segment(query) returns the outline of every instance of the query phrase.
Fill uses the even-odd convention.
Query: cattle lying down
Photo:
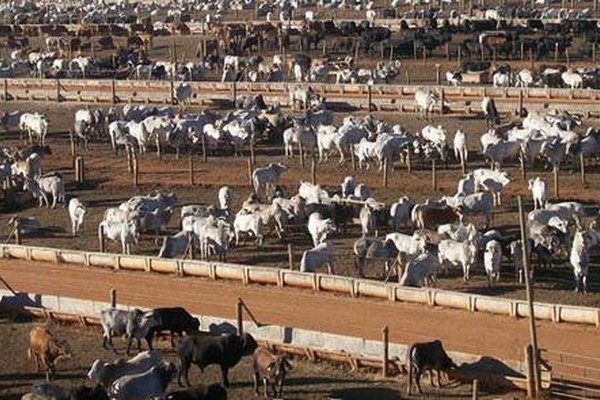
[[[154,366],[161,365],[164,361],[163,353],[157,350],[152,351],[145,351],[128,360],[118,359],[111,363],[105,362],[99,359],[95,360],[87,374],[88,379],[96,381],[105,388],[109,388],[114,381],[126,375],[133,375],[145,372]]]
[[[441,387],[440,376],[441,372],[447,372],[453,368],[456,368],[456,364],[449,358],[442,345],[441,341],[437,340],[431,342],[417,343],[410,346],[407,352],[407,362],[409,375],[408,379],[407,394],[411,395],[412,386],[414,381],[419,393],[423,393],[420,386],[420,378],[423,373],[427,371],[431,371],[430,378],[431,385],[434,386],[433,381],[433,371],[437,372],[437,376],[438,386]]]
[[[165,400],[227,400],[227,391],[221,384],[213,384],[207,387],[199,384],[197,387],[189,388],[169,393],[165,396]]]
[[[152,367],[143,373],[131,375],[126,375],[114,381],[110,387],[109,392],[111,400],[146,400],[152,396],[158,396],[159,398],[164,395],[167,387],[176,374],[178,369],[175,365],[164,361],[161,365]]]
[[[21,397],[22,400],[109,400],[108,396],[105,390],[102,386],[98,385],[92,388],[83,385],[67,389],[62,388],[52,384],[44,382],[35,382],[30,392]]]
[[[178,379],[179,386],[181,383],[181,376],[184,376],[188,386],[190,386],[188,375],[189,369],[192,363],[196,364],[202,372],[207,365],[218,364],[221,368],[224,387],[229,387],[228,370],[238,364],[242,357],[251,355],[257,347],[257,343],[251,335],[245,333],[241,336],[229,334],[223,335],[213,335],[207,334],[187,336],[177,343],[176,350],[180,360],[180,369]]]

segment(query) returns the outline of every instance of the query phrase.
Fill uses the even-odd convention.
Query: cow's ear
[[[271,364],[270,362],[267,368],[267,370],[270,374],[272,372],[276,365],[276,361],[272,361]]]

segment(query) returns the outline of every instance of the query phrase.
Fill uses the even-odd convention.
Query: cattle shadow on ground
[[[293,376],[285,379],[286,386],[309,386],[318,385],[341,384],[345,383],[362,384],[368,383],[372,382],[368,380],[344,379],[339,379],[326,377],[304,376]]]
[[[398,400],[402,398],[398,392],[389,389],[377,388],[350,388],[348,389],[344,389],[332,391],[329,395],[329,399],[354,400],[372,399],[385,400]]]

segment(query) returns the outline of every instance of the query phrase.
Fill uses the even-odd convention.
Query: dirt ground
[[[72,126],[75,105],[11,103],[0,106],[0,111],[17,109],[44,112],[50,116],[50,132],[48,141],[54,154],[45,158],[43,166],[45,172],[58,171],[66,175],[68,196],[79,197],[88,207],[83,233],[76,238],[69,236],[68,210],[59,207],[55,210],[38,209],[32,201],[25,202],[20,210],[3,210],[0,216],[0,225],[3,238],[8,234],[7,221],[15,214],[38,217],[45,229],[42,235],[24,239],[24,244],[93,250],[98,250],[97,227],[107,207],[116,206],[133,195],[147,193],[154,189],[176,192],[179,206],[192,203],[212,204],[216,202],[216,192],[221,185],[230,185],[236,190],[235,211],[251,191],[248,178],[246,157],[209,156],[206,164],[202,163],[197,152],[194,157],[195,185],[189,186],[189,156],[183,154],[178,161],[172,151],[159,160],[151,148],[149,153],[140,158],[140,187],[134,188],[124,155],[114,156],[107,141],[92,143],[89,152],[81,153],[85,161],[87,183],[80,187],[75,186],[67,130]],[[388,189],[382,187],[382,177],[375,167],[365,171],[353,171],[349,162],[340,166],[335,159],[317,166],[317,182],[328,190],[335,190],[346,175],[353,175],[370,188],[375,198],[388,204],[405,194],[418,201],[453,194],[460,175],[460,168],[453,162],[445,169],[442,165],[437,173],[438,189],[432,191],[430,165],[416,165],[410,174],[403,165],[396,165],[390,175]],[[292,243],[295,268],[299,264],[302,252],[310,247],[310,241],[303,227],[298,227],[279,239],[272,233],[266,239],[265,246],[258,250],[250,243],[233,249],[228,256],[229,262],[287,268],[287,244]],[[572,292],[572,274],[567,260],[559,260],[553,269],[539,272],[536,284],[536,299],[540,301],[600,306],[600,294],[595,293],[584,296]],[[474,269],[473,280],[466,284],[459,279],[457,270],[441,278],[440,287],[469,292],[525,298],[523,286],[514,283],[513,267],[507,262],[502,273],[502,282],[494,289],[488,289],[484,277],[482,263]],[[583,185],[577,172],[567,165],[560,172],[560,200],[577,200],[590,205],[590,217],[594,215],[600,190],[598,183],[598,171],[596,165],[588,167],[587,183]],[[525,196],[527,210],[531,209],[529,193],[516,165],[509,165],[507,169],[513,178],[504,195],[503,206],[495,210],[495,226],[504,229],[509,237],[517,237],[516,194]],[[294,193],[300,180],[310,181],[310,161],[303,170],[297,157],[293,159],[284,159],[282,146],[259,143],[256,147],[256,163],[260,166],[273,162],[284,162],[291,168],[281,179],[282,186],[289,195]],[[473,169],[484,165],[478,154],[480,147],[478,138],[485,129],[482,121],[478,117],[436,116],[433,123],[445,126],[451,138],[458,127],[467,133],[471,155],[468,168]],[[352,256],[352,244],[360,234],[359,226],[352,226],[346,234],[332,237],[336,250],[336,274],[355,275]],[[383,114],[377,116],[384,120],[401,124],[409,130],[418,131],[427,123],[410,114]],[[157,255],[160,245],[153,237],[146,236],[133,251],[138,254]],[[597,261],[594,256],[591,271],[590,285],[594,293],[600,289]],[[19,143],[15,132],[3,134],[0,144],[5,146]],[[179,226],[179,209],[176,209],[169,225],[169,231],[175,233]],[[548,171],[528,172],[528,178],[538,175],[544,177],[552,187],[552,174]],[[376,266],[366,273],[374,278],[381,275],[381,267]],[[107,251],[119,251],[119,245],[108,242]],[[389,232],[389,227],[379,227],[379,235]],[[584,121],[583,127],[594,125],[596,120]],[[335,115],[338,122],[344,114],[340,113]],[[480,226],[484,221],[476,221]]]
[[[332,399],[355,400],[371,399],[392,400],[405,398],[406,379],[402,375],[381,380],[380,375],[364,370],[353,373],[347,365],[335,365],[325,362],[312,363],[296,357],[292,362],[294,367],[286,380],[285,399]],[[0,398],[4,400],[18,400],[31,386],[34,382],[43,380],[43,374],[35,372],[33,364],[26,356],[28,330],[43,321],[31,321],[22,317],[0,315],[0,335],[3,339],[3,344],[0,348]],[[57,338],[67,340],[72,349],[73,357],[58,365],[56,377],[52,380],[59,386],[69,387],[81,384],[92,385],[84,376],[95,359],[100,358],[110,362],[117,357],[110,351],[104,350],[101,346],[101,330],[99,326],[85,328],[77,325],[59,325],[55,323],[49,323],[49,328]],[[228,392],[228,399],[241,400],[254,398],[252,379],[251,358],[246,357],[229,374],[232,385]],[[443,388],[431,388],[424,378],[423,387],[427,398],[470,398],[471,385],[454,382]],[[202,375],[196,367],[192,368],[190,378],[192,384],[208,384],[220,382],[220,370],[215,366],[209,366]],[[480,398],[509,399],[523,398],[519,392],[485,394]],[[176,355],[170,350],[168,340],[159,343],[158,347],[165,351],[168,360],[176,362]],[[120,340],[114,339],[122,356],[124,349]],[[172,382],[168,390],[177,390],[177,382]]]

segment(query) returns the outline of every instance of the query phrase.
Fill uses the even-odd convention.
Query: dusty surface
[[[527,320],[515,319],[488,314],[433,308],[418,305],[350,298],[322,293],[318,294],[301,290],[283,289],[258,285],[242,286],[236,283],[213,282],[195,278],[178,278],[153,274],[111,271],[43,263],[3,260],[0,264],[0,275],[17,292],[56,294],[71,297],[107,301],[110,288],[116,288],[120,303],[151,307],[179,305],[194,313],[235,319],[235,302],[238,297],[242,297],[257,319],[262,323],[335,333],[380,341],[380,329],[387,324],[390,329],[390,342],[407,343],[440,338],[448,349],[473,354],[487,355],[507,360],[521,360],[529,337]],[[600,348],[589,345],[597,340],[596,328],[580,325],[537,322],[540,347],[600,358]],[[46,278],[38,279],[41,272]]]
[[[82,234],[75,239],[70,236],[67,210],[59,207],[55,210],[38,209],[33,202],[25,202],[20,210],[4,210],[0,215],[0,233],[4,238],[9,233],[5,223],[15,214],[38,217],[46,229],[40,236],[23,238],[24,244],[93,250],[98,250],[97,227],[107,207],[116,206],[133,195],[147,193],[153,189],[176,192],[179,205],[194,203],[215,204],[218,187],[226,183],[236,190],[235,211],[251,190],[248,179],[247,157],[209,156],[206,164],[202,163],[199,154],[195,152],[195,186],[189,186],[189,155],[182,155],[178,161],[170,150],[159,161],[151,148],[149,153],[140,158],[140,187],[134,188],[124,155],[114,156],[107,141],[92,143],[90,151],[80,154],[85,158],[87,184],[79,188],[73,183],[73,173],[67,131],[72,125],[72,117],[77,107],[52,104],[10,104],[0,106],[0,111],[17,109],[34,110],[50,114],[51,124],[48,142],[53,150],[53,155],[43,159],[44,172],[59,171],[67,178],[67,195],[80,198],[89,207]],[[397,164],[390,175],[388,188],[382,188],[382,177],[375,166],[367,171],[353,171],[349,162],[340,166],[334,156],[331,162],[317,165],[317,182],[329,190],[336,190],[344,176],[353,174],[359,182],[363,182],[371,188],[374,197],[389,204],[405,194],[418,201],[453,194],[460,175],[460,168],[452,161],[447,168],[440,168],[437,173],[438,191],[432,191],[430,165],[415,163],[412,174],[407,173],[405,166]],[[294,268],[298,266],[303,251],[311,247],[305,227],[299,227],[279,239],[272,233],[268,235],[264,247],[257,251],[251,243],[232,249],[228,256],[228,261],[245,264],[287,267],[287,243],[293,244]],[[595,293],[585,296],[573,293],[572,271],[566,260],[558,260],[553,270],[539,272],[536,284],[536,299],[541,301],[599,306],[600,296]],[[440,287],[456,290],[521,298],[526,297],[522,286],[514,284],[513,267],[506,261],[500,285],[494,290],[487,289],[481,263],[473,271],[474,279],[467,284],[458,279],[459,271],[454,271],[440,280]],[[590,217],[594,212],[600,192],[596,165],[588,166],[587,184],[582,186],[578,173],[568,165],[560,171],[560,198],[566,200],[578,200],[590,205]],[[261,166],[273,162],[284,162],[291,168],[280,180],[287,194],[295,193],[299,180],[310,180],[310,161],[303,170],[297,157],[293,159],[284,159],[282,145],[259,143],[256,147],[257,165]],[[509,164],[507,169],[514,179],[505,192],[503,206],[495,210],[495,226],[506,230],[509,237],[516,237],[517,216],[515,195],[520,194],[526,196],[527,209],[531,208],[526,182],[521,179],[518,166]],[[451,138],[458,127],[467,133],[471,153],[468,168],[473,169],[484,165],[478,154],[480,147],[478,137],[486,128],[479,118],[435,117],[434,123],[445,125]],[[353,226],[347,234],[332,237],[336,250],[336,273],[354,276],[356,272],[353,266],[352,244],[360,234],[359,226]],[[420,130],[427,122],[415,118],[413,114],[386,114],[378,116],[387,121],[399,123],[413,131]],[[133,253],[158,255],[159,246],[152,237],[146,236]],[[590,283],[594,292],[598,289],[597,261],[593,256]],[[169,233],[178,232],[180,211],[177,207],[169,225]],[[8,133],[0,143],[4,146],[18,143],[17,133]],[[529,172],[528,177],[539,175],[547,179],[551,188],[552,174],[546,171]],[[377,277],[381,276],[381,267],[377,265],[368,270],[368,276]],[[107,251],[120,251],[118,244],[108,242]],[[389,227],[379,227],[380,235],[389,232]],[[586,127],[597,122],[592,120],[584,123]],[[335,114],[338,121],[344,114]]]
[[[406,383],[404,375],[381,380],[380,375],[364,370],[352,373],[348,365],[334,365],[324,362],[311,363],[302,359],[297,358],[292,360],[294,369],[289,373],[285,388],[285,399],[320,399],[337,398],[345,400],[379,399],[384,400],[394,400],[404,398]],[[3,339],[3,345],[0,349],[0,397],[4,400],[17,400],[31,387],[32,383],[44,379],[42,374],[36,374],[33,363],[26,358],[27,335],[32,326],[44,322],[19,319],[14,320],[0,314],[0,335]],[[73,357],[58,366],[54,382],[64,388],[80,384],[93,385],[85,378],[85,374],[95,359],[100,358],[111,361],[116,357],[112,352],[101,349],[101,327],[84,328],[79,326],[50,323],[49,328],[56,337],[67,340],[73,350]],[[228,374],[232,384],[228,393],[229,399],[244,400],[254,397],[252,383],[252,367],[250,358],[245,358]],[[429,379],[423,379],[423,389],[431,398],[441,398],[450,396],[454,398],[470,398],[471,385],[454,382],[442,389],[432,388],[426,383]],[[215,366],[209,366],[202,375],[197,368],[193,367],[190,374],[192,384],[221,382],[220,370]],[[505,399],[523,398],[519,392],[488,394],[484,392],[482,398]],[[164,350],[169,360],[176,361],[176,356],[170,351],[168,341],[159,343],[158,347]],[[122,342],[115,338],[115,344],[123,354]],[[168,390],[176,390],[178,385],[173,381]]]

